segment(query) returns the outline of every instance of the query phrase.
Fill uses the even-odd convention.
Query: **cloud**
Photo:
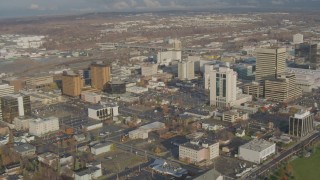
[[[276,5],[282,5],[288,3],[288,1],[286,0],[272,0],[271,3],[271,4]]]
[[[112,5],[114,6],[111,6],[115,9],[119,10],[128,9],[130,8],[130,6],[127,2],[123,1],[122,2],[118,2]]]
[[[29,9],[34,10],[40,10],[41,9],[40,5],[36,4],[31,4],[29,7]]]
[[[146,7],[149,8],[160,8],[162,5],[156,0],[143,0]]]
[[[137,6],[137,2],[134,0],[129,0],[129,2],[131,6],[132,7],[136,7]]]

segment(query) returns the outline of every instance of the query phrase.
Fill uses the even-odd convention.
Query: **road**
[[[255,179],[259,176],[270,170],[272,168],[277,165],[284,160],[296,153],[300,151],[303,147],[316,139],[320,138],[320,134],[317,130],[315,133],[308,137],[302,140],[298,143],[292,147],[284,151],[279,155],[275,157],[275,158],[260,166],[253,171],[245,175],[242,179]]]
[[[140,49],[144,49],[159,50],[161,51],[170,50],[170,48],[166,47],[151,46],[137,45],[120,44],[114,44],[114,47],[117,48],[127,48]],[[182,48],[181,51],[190,52],[210,52],[214,51],[214,49],[206,48]]]

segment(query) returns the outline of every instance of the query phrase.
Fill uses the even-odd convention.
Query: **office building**
[[[153,64],[149,63],[151,64],[143,64],[141,67],[141,75],[144,76],[151,76],[157,74],[158,70],[158,66],[157,64]]]
[[[285,73],[283,74],[278,74],[277,79],[271,80],[266,80],[265,83],[265,89],[264,94],[265,92],[265,98],[268,99],[275,101],[282,102],[287,102],[301,96],[302,94],[302,90],[296,86],[295,74],[291,73]]]
[[[73,97],[78,97],[80,96],[83,85],[83,81],[80,76],[81,75],[76,74],[72,72],[65,72],[62,77],[62,91],[63,95],[65,95]]]
[[[318,59],[317,52],[318,48],[317,44],[303,43],[299,44],[296,44],[295,47],[295,58],[297,59],[301,58],[305,61],[303,62],[316,63],[318,62],[317,57]]]
[[[246,80],[254,80],[254,75],[255,67],[254,65],[242,64],[237,66],[236,67],[236,71],[238,74],[238,78]]]
[[[178,63],[178,78],[181,80],[191,80],[195,78],[194,73],[194,62],[192,61],[183,61]]]
[[[8,95],[1,98],[1,102],[2,116],[1,120],[6,122],[12,124],[15,117],[24,116],[30,116],[31,114],[31,109],[30,96],[17,94],[11,94],[13,95]]]
[[[110,94],[122,94],[126,93],[126,83],[121,81],[111,81],[107,83],[104,88],[104,92],[106,92]]]
[[[200,63],[201,61],[201,56],[190,56],[190,54],[187,58],[187,61],[191,61],[194,62],[194,69],[195,73],[200,73],[201,69]]]
[[[256,81],[260,82],[264,80],[269,80],[276,79],[277,75],[285,72],[287,54],[285,48],[271,48],[267,49],[257,49],[256,52],[256,78],[255,76]]]
[[[13,86],[6,84],[1,84],[0,82],[0,98],[9,94],[13,94],[14,92],[14,86]]]
[[[2,83],[6,84],[10,84],[9,85],[14,87],[14,91],[17,93],[25,87],[25,81],[16,77],[10,77],[5,79],[4,80],[3,78]]]
[[[104,104],[102,105],[98,105],[92,106],[88,108],[88,117],[97,120],[106,120],[113,117],[118,116],[119,114],[118,110],[119,106],[111,104]]]
[[[237,84],[237,73],[235,72],[231,69],[227,67],[220,67],[210,71],[210,104],[219,107],[229,107],[233,105],[233,104],[237,99],[236,95],[237,93],[236,82]]]
[[[212,141],[208,140],[193,140],[193,141],[183,144],[179,145],[179,159],[183,161],[187,161],[191,163],[198,163],[205,160],[211,160],[219,156],[219,142]]]
[[[22,130],[29,130],[29,122],[34,119],[31,118],[26,116],[18,116],[20,117],[15,117],[14,120],[13,124],[14,124],[15,129],[19,131]]]
[[[1,99],[2,97],[7,95],[15,93],[14,92],[14,87],[10,85],[6,84],[1,84],[0,82],[0,120],[2,120],[2,110]]]
[[[104,86],[105,88],[106,83],[110,81],[111,79],[111,74],[110,76],[111,71],[109,66],[100,62],[96,63],[91,64],[90,68],[91,70],[91,82],[92,87],[99,90],[103,90]]]
[[[39,137],[47,134],[51,132],[58,131],[59,129],[59,119],[55,117],[47,117],[49,118],[39,119],[34,119],[29,122],[29,133],[32,135],[39,136]]]
[[[170,40],[169,43],[169,44],[173,45],[170,47],[175,50],[181,50],[182,49],[182,45],[181,41],[177,39],[172,39],[174,40]]]
[[[205,65],[204,66],[204,76],[203,74],[204,78],[204,86],[206,90],[209,90],[210,88],[210,72],[214,70],[216,66],[215,65],[207,64]]]
[[[294,34],[293,37],[293,44],[300,44],[304,42],[304,38],[302,34],[298,33],[299,34]]]
[[[91,86],[91,70],[89,69],[85,69],[83,70],[79,70],[78,72],[81,78],[82,78],[84,82],[84,86]]]
[[[244,94],[252,95],[254,97],[260,98],[264,97],[264,86],[257,82],[251,82],[253,83],[245,84],[242,88]]]
[[[167,66],[169,65],[174,61],[181,61],[182,57],[182,55],[181,51],[171,50],[173,51],[170,51],[158,52],[157,57],[157,64],[159,65],[163,65]]]
[[[276,144],[274,143],[269,142],[263,139],[255,139],[239,147],[239,152],[238,150],[239,156],[239,158],[247,161],[259,164],[263,161],[265,160],[272,155],[276,153]]]
[[[26,88],[31,89],[35,89],[40,90],[48,88],[50,88],[50,87],[53,82],[53,76],[51,75],[40,75],[42,76],[30,77],[26,78],[25,81]]]
[[[249,118],[249,114],[244,112],[239,111],[235,109],[231,109],[233,110],[230,110],[223,112],[222,117],[222,121],[228,122],[232,123],[244,120],[247,120]]]
[[[307,110],[299,110],[299,111],[289,118],[289,135],[298,137],[302,137],[307,135],[314,130],[314,115]]]

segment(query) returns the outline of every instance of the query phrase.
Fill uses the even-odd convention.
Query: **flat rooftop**
[[[191,149],[199,151],[198,150],[204,149],[204,147],[201,147],[203,146],[197,144],[193,144],[189,142],[187,143],[186,143],[182,145],[181,146]]]
[[[276,143],[269,142],[263,139],[255,139],[251,141],[239,147],[241,147],[242,148],[251,150],[260,152],[274,145]]]

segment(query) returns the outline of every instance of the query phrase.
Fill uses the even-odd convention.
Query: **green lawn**
[[[298,158],[293,161],[292,160],[293,171],[295,179],[300,180],[313,180],[320,179],[320,147],[319,147],[315,150],[317,151],[310,156],[311,157],[305,158]]]

